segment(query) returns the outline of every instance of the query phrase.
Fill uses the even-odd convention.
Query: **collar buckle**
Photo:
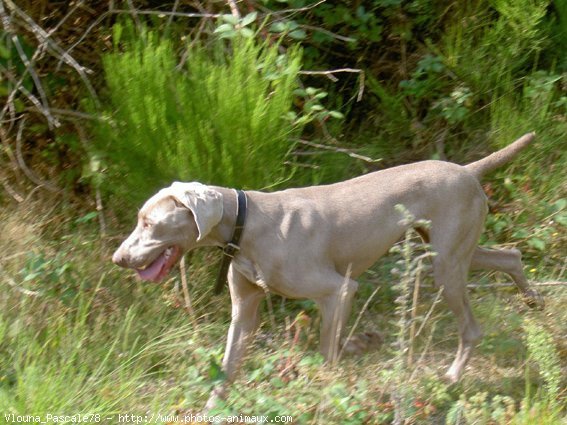
[[[234,243],[230,242],[225,245],[222,249],[224,254],[230,258],[234,258],[234,256],[240,249],[240,247]]]

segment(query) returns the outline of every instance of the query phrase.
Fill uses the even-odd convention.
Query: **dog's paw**
[[[528,290],[521,294],[522,299],[530,308],[538,310],[543,310],[545,306],[545,302],[543,296],[536,290],[532,288]]]
[[[214,388],[211,392],[208,400],[201,414],[205,415],[206,414],[217,406],[217,404],[224,402],[226,399],[228,394],[228,390],[225,385],[221,385]]]
[[[346,342],[343,346],[342,350],[345,355],[358,355],[371,350],[379,348],[384,341],[384,338],[382,334],[376,331],[370,331],[354,335],[349,339]]]
[[[442,374],[442,380],[445,384],[450,385],[452,385],[458,383],[460,379],[460,373],[454,370],[449,369],[443,376]]]

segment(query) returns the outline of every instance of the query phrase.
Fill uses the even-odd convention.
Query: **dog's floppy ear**
[[[188,183],[178,182],[174,182],[168,189],[173,197],[192,212],[196,223],[199,234],[197,240],[198,241],[202,240],[222,219],[223,209],[223,202],[221,193],[203,184],[195,182]]]

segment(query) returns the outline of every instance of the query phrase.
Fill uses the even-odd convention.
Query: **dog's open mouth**
[[[135,269],[141,279],[156,282],[160,282],[169,272],[180,256],[182,250],[177,246],[173,246],[164,250],[154,261],[143,268]]]

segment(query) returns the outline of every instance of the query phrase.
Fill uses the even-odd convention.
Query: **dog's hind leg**
[[[320,348],[320,352],[328,362],[333,363],[337,361],[339,354],[339,344],[343,335],[351,310],[353,298],[358,288],[358,283],[349,278],[333,272],[324,277],[328,285],[333,288],[326,295],[315,300],[321,311]]]
[[[503,272],[511,276],[514,282],[520,291],[524,302],[531,308],[543,309],[544,305],[543,298],[535,289],[531,288],[523,271],[523,267],[520,250],[514,249],[490,249],[481,247],[477,247],[474,252],[471,262],[471,270],[477,270],[482,269]]]
[[[476,344],[481,340],[483,333],[472,312],[467,291],[467,280],[472,257],[476,247],[481,232],[485,209],[484,199],[473,199],[461,208],[450,209],[439,221],[432,221],[430,235],[432,249],[436,254],[433,260],[433,273],[436,286],[443,288],[443,296],[457,320],[459,335],[459,343],[455,359],[445,375],[448,381],[457,382],[460,378]]]
[[[467,279],[468,265],[459,264],[438,256],[434,261],[434,276],[436,284],[443,287],[443,295],[450,309],[456,317],[458,323],[459,335],[459,343],[456,356],[452,364],[445,375],[448,380],[453,383],[458,381],[463,372],[466,365],[470,358],[475,345],[482,339],[482,331],[473,314],[466,289]]]

